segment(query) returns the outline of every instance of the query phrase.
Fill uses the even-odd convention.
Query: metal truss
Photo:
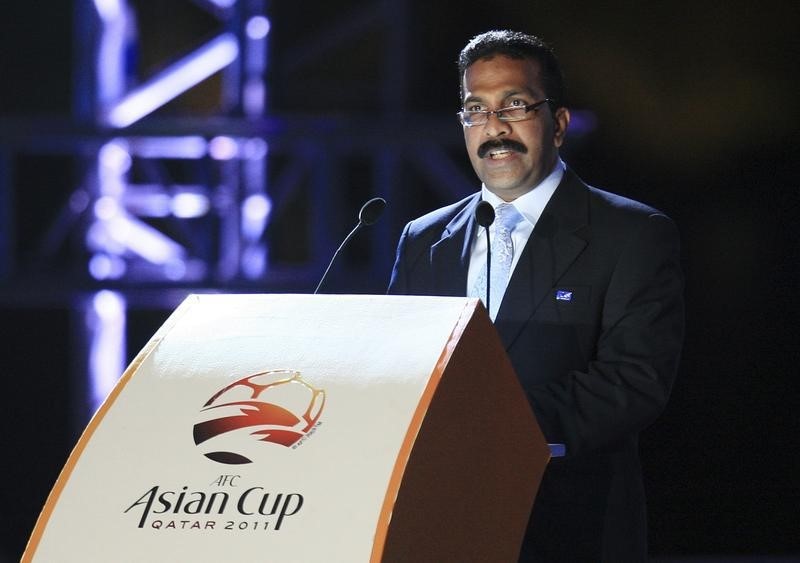
[[[327,53],[332,46],[378,27],[388,31],[379,89],[383,94],[379,120],[317,115],[272,116],[267,113],[270,20],[264,0],[193,0],[219,23],[212,35],[198,39],[190,51],[174,54],[152,76],[140,77],[131,58],[139,41],[136,0],[77,0],[75,88],[74,119],[69,123],[5,122],[0,141],[0,159],[9,165],[22,153],[73,155],[76,185],[39,240],[24,257],[15,252],[13,166],[4,166],[0,178],[6,219],[0,232],[0,279],[7,301],[23,297],[31,305],[60,302],[73,308],[87,355],[75,365],[86,385],[82,419],[96,407],[125,367],[126,315],[130,307],[172,308],[189,290],[309,291],[344,233],[351,227],[361,202],[378,194],[390,200],[408,178],[407,170],[416,167],[415,181],[457,192],[473,189],[440,146],[422,146],[407,127],[398,83],[403,80],[404,32],[402,2],[373,2],[353,11],[311,42],[292,50],[295,69]],[[391,264],[398,222],[409,216],[396,205],[393,217],[378,224],[360,250],[368,259],[340,265],[353,276],[352,290],[384,289]],[[214,115],[164,115],[163,108],[192,87],[215,76],[222,76]]]
[[[77,0],[76,47],[74,120],[69,124],[25,123],[23,135],[6,126],[1,158],[11,161],[21,152],[74,154],[76,186],[36,246],[25,256],[13,256],[13,219],[4,223],[2,275],[8,281],[57,275],[69,280],[63,289],[108,286],[134,293],[143,288],[251,286],[268,290],[309,289],[364,200],[377,194],[391,201],[387,216],[359,251],[368,257],[340,265],[344,277],[352,266],[365,276],[386,276],[400,223],[422,208],[408,203],[408,182],[414,182],[418,204],[429,195],[446,200],[475,188],[466,175],[454,120],[425,116],[424,142],[415,130],[404,100],[406,29],[404,2],[366,2],[330,24],[326,31],[287,50],[284,67],[300,79],[308,66],[325,60],[337,46],[379,29],[385,42],[371,90],[382,94],[371,118],[343,114],[269,115],[267,79],[270,22],[264,0],[182,0],[210,13],[220,24],[208,37],[198,38],[191,51],[175,54],[152,76],[138,77],[131,59],[138,42],[135,0]],[[222,75],[214,115],[167,116],[159,110],[194,85]],[[3,195],[13,198],[13,173],[7,167]],[[67,275],[51,266],[69,261]]]
[[[94,391],[86,412],[90,412],[125,366],[126,314],[130,308],[172,309],[188,292],[215,291],[311,292],[338,243],[354,223],[361,203],[378,195],[390,202],[384,218],[367,234],[363,233],[329,278],[332,291],[382,292],[386,286],[398,235],[405,221],[437,205],[457,199],[477,189],[463,150],[463,142],[454,116],[418,116],[409,111],[405,98],[408,17],[405,1],[376,0],[345,11],[319,33],[279,53],[270,50],[271,21],[267,0],[180,0],[201,10],[216,23],[210,34],[199,37],[190,49],[170,55],[150,76],[140,76],[134,65],[139,36],[136,0],[76,0],[77,13],[74,117],[68,122],[25,120],[0,122],[0,293],[7,302],[69,306],[75,310],[88,355],[75,368]],[[354,113],[276,114],[270,112],[269,64],[275,58],[297,80],[307,79],[308,68],[341,64],[329,58],[337,47],[367,33],[382,38],[378,67],[368,78],[379,99],[367,116]],[[19,221],[14,217],[16,159],[26,154],[71,156],[74,180],[59,178],[60,185],[72,191],[39,238],[24,255],[17,250]],[[176,116],[165,110],[185,91],[210,80],[219,80],[212,114]],[[341,90],[341,84],[327,84],[322,89]]]
[[[266,266],[266,249],[263,237],[270,205],[265,188],[267,145],[262,138],[245,138],[221,134],[210,139],[199,135],[135,135],[129,129],[202,81],[223,72],[216,114],[244,119],[261,119],[265,113],[267,39],[271,24],[265,13],[264,2],[220,0],[195,2],[218,20],[219,30],[209,39],[199,40],[190,52],[174,57],[158,72],[141,80],[134,74],[129,53],[137,48],[136,6],[126,0],[95,0],[84,3],[79,33],[92,30],[78,72],[86,73],[79,82],[90,86],[76,105],[78,118],[119,134],[103,142],[88,160],[82,189],[71,198],[72,208],[90,215],[84,241],[89,252],[88,272],[95,280],[124,280],[128,282],[226,282],[236,278],[261,279]]]

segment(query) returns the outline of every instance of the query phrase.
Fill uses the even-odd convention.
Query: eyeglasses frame
[[[545,104],[549,104],[554,105],[554,100],[548,98],[523,106],[509,106],[493,110],[482,110],[474,111],[462,110],[457,113],[459,120],[464,127],[472,127],[485,125],[488,121],[491,114],[495,114],[501,122],[516,122],[526,120],[530,111],[538,111],[539,107]],[[486,121],[479,123],[466,123],[464,115],[476,115],[479,114],[486,116]],[[523,117],[513,118],[503,115],[503,113],[512,110],[517,110],[524,109],[526,114]]]

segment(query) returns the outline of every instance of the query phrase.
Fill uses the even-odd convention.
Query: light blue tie
[[[512,204],[502,203],[495,210],[495,220],[493,224],[494,235],[491,240],[491,276],[489,306],[489,312],[491,319],[495,319],[509,281],[514,254],[514,250],[511,235],[515,227],[524,218]],[[484,265],[477,279],[473,295],[485,300],[486,294],[486,265]]]

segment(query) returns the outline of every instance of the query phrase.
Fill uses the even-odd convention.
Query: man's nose
[[[490,113],[484,126],[484,131],[487,136],[492,137],[496,137],[510,133],[511,129],[510,124],[499,119],[499,117],[494,113]]]

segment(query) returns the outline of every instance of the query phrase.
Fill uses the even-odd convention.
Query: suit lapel
[[[505,346],[509,348],[519,333],[545,299],[550,298],[554,286],[587,245],[587,241],[579,231],[588,224],[588,188],[571,170],[567,170],[562,181],[545,208],[525,247],[512,276],[495,323]]]
[[[451,296],[462,296],[466,295],[467,278],[472,239],[476,224],[473,220],[475,207],[480,200],[480,193],[477,193],[460,212],[456,214],[444,230],[441,239],[431,246],[430,257],[433,274],[434,291],[436,295]]]

